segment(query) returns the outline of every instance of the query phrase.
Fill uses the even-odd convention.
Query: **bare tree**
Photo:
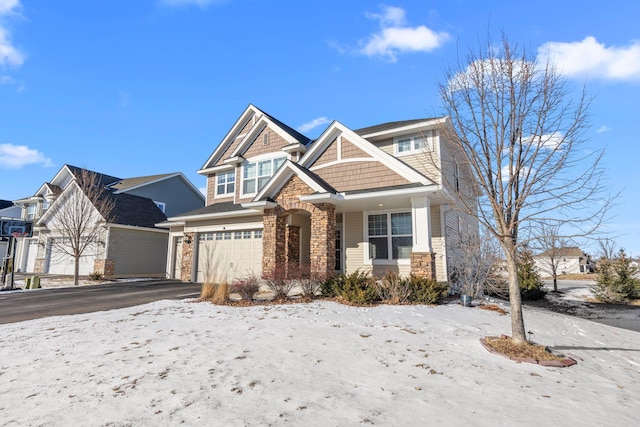
[[[85,169],[78,169],[75,173],[75,179],[60,196],[62,200],[57,200],[56,205],[52,206],[56,211],[52,221],[51,228],[62,238],[52,240],[52,245],[59,253],[71,256],[74,260],[74,285],[78,286],[80,261],[88,249],[94,247],[99,240],[104,238],[105,224],[112,221],[115,211],[115,203],[109,191],[105,189],[96,173]]]
[[[559,224],[543,222],[540,226],[537,240],[533,245],[542,252],[537,257],[539,262],[544,268],[544,270],[550,272],[553,282],[553,288],[554,292],[558,292],[557,281],[558,270],[565,253],[565,249],[570,246],[570,239],[562,237]]]
[[[497,286],[500,279],[498,275],[498,266],[500,259],[500,249],[497,245],[494,237],[485,232],[479,234],[473,233],[460,235],[456,240],[455,250],[456,254],[452,259],[451,270],[452,268],[452,281],[458,285],[461,292],[474,298],[481,296],[484,292],[485,288],[493,289]]]
[[[582,150],[589,103],[584,91],[576,99],[572,98],[565,80],[550,63],[540,64],[525,49],[511,43],[504,34],[499,45],[495,47],[490,38],[475,51],[471,48],[466,58],[448,70],[445,81],[438,85],[444,108],[451,121],[451,125],[441,131],[456,151],[462,154],[455,164],[463,164],[480,193],[478,205],[468,203],[468,198],[459,197],[460,208],[476,218],[498,241],[505,257],[511,312],[512,339],[518,343],[526,340],[517,270],[518,248],[530,240],[529,228],[542,221],[558,224],[571,223],[573,235],[590,233],[600,225],[612,198],[603,194],[603,172],[599,165],[603,152]],[[452,194],[461,194],[453,189]]]
[[[598,240],[598,244],[599,254],[601,259],[606,259],[611,260],[615,259],[617,255],[616,244],[615,240],[611,238],[606,237]]]

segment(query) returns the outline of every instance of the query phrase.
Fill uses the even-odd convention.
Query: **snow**
[[[637,425],[640,399],[640,341],[638,333],[535,308],[525,308],[525,324],[536,342],[543,343],[579,361],[569,368],[553,368],[516,362],[491,354],[480,346],[480,337],[510,333],[510,318],[495,312],[452,304],[437,306],[400,306],[352,307],[328,301],[272,306],[231,307],[185,301],[165,301],[105,312],[47,318],[0,326],[0,416],[4,425],[20,426],[45,425],[200,425],[259,426],[288,424],[309,426],[384,425]]]

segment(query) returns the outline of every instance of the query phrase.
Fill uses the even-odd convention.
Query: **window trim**
[[[279,155],[260,158],[248,159],[243,162],[241,172],[241,186],[240,191],[241,197],[252,196],[257,194],[262,189],[259,184],[261,178],[267,178],[267,182],[276,173],[280,166],[286,162],[287,156],[280,153],[275,153]],[[269,175],[260,175],[260,164],[265,162],[270,162],[271,167],[271,171]],[[255,166],[255,176],[252,178],[245,178],[245,170],[251,165]],[[255,182],[255,191],[251,192],[245,192],[245,182],[250,181],[250,180]],[[282,160],[276,169],[275,164],[276,160]]]
[[[236,171],[234,168],[232,171],[220,172],[216,174],[215,183],[214,182],[215,188],[215,194],[214,192],[216,198],[229,197],[233,196],[235,194],[236,184]],[[219,193],[218,189],[221,184],[225,187],[225,193]],[[220,177],[225,177],[225,182],[221,183],[219,181]],[[233,181],[229,182],[227,177],[230,175],[233,177]],[[233,183],[233,189],[229,192],[228,186]]]
[[[402,213],[410,214],[411,220],[411,227],[412,253],[413,249],[413,239],[415,231],[413,225],[413,213],[410,207],[397,209],[376,211],[363,211],[363,231],[364,251],[363,262],[368,265],[409,265],[411,260],[410,258],[403,258],[393,259],[393,244],[392,240],[394,236],[392,233],[391,218],[391,214]],[[388,249],[387,259],[372,259],[370,253],[368,222],[370,215],[378,215],[381,214],[387,214],[387,234],[386,234]],[[394,237],[407,237],[406,233],[401,235],[397,235]],[[377,238],[382,236],[373,236]]]
[[[435,130],[427,130],[424,135],[398,136],[393,139],[393,148],[395,156],[402,156],[419,154],[433,151],[438,137],[438,132]],[[410,146],[408,151],[399,151],[399,141],[410,140]],[[426,146],[416,148],[416,142],[421,140],[426,142]]]

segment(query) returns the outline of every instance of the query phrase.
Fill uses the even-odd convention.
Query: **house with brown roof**
[[[414,274],[448,280],[451,257],[455,255],[455,235],[460,232],[477,233],[477,222],[454,208],[457,200],[452,191],[464,191],[458,179],[463,167],[441,132],[448,123],[448,118],[429,118],[395,122],[354,130],[337,121],[332,122],[317,139],[313,141],[253,105],[249,105],[228,131],[198,172],[207,177],[206,207],[169,218],[159,225],[170,230],[166,275],[186,281],[229,281],[246,274],[264,274],[293,266],[308,265],[312,271],[323,273],[369,271],[376,275],[391,271],[404,275]]]
[[[175,215],[204,206],[204,195],[180,172],[123,179],[65,164],[50,181],[45,183],[31,196],[15,201],[22,209],[21,219],[33,221],[34,227],[33,238],[19,238],[16,250],[16,271],[34,273],[63,274],[74,274],[74,259],[65,248],[67,236],[60,228],[59,216],[65,213],[64,205],[71,202],[73,193],[82,188],[75,184],[86,171],[96,175],[97,185],[103,188],[103,196],[109,200],[110,212],[101,212],[94,204],[91,214],[104,223],[99,239],[93,239],[80,259],[80,275],[98,273],[108,276],[164,276],[168,235],[168,231],[154,224],[167,220],[167,215]]]
[[[556,273],[559,276],[567,274],[585,274],[590,273],[594,270],[590,256],[579,248],[572,246],[551,249],[541,252],[533,257],[537,269],[543,277],[547,277],[552,276],[553,267],[555,267]]]

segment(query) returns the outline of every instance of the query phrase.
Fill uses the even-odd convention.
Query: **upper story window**
[[[434,145],[437,134],[433,129],[428,131],[425,131],[423,135],[416,136],[400,137],[394,139],[394,151],[396,155],[417,154],[433,150]]]
[[[29,220],[35,219],[37,209],[37,205],[35,204],[28,204],[26,210],[26,219]]]
[[[221,173],[217,175],[216,186],[216,196],[225,195],[229,195],[235,193],[235,171],[229,171],[231,172]]]
[[[413,238],[412,235],[412,223],[411,212],[397,212],[393,213],[379,213],[367,215],[367,229],[369,248],[369,259],[378,260],[388,260],[409,259],[411,254]]]
[[[254,194],[261,190],[271,177],[285,161],[287,157],[280,157],[276,158],[255,162],[249,162],[245,163],[243,170],[242,191],[243,195]]]

